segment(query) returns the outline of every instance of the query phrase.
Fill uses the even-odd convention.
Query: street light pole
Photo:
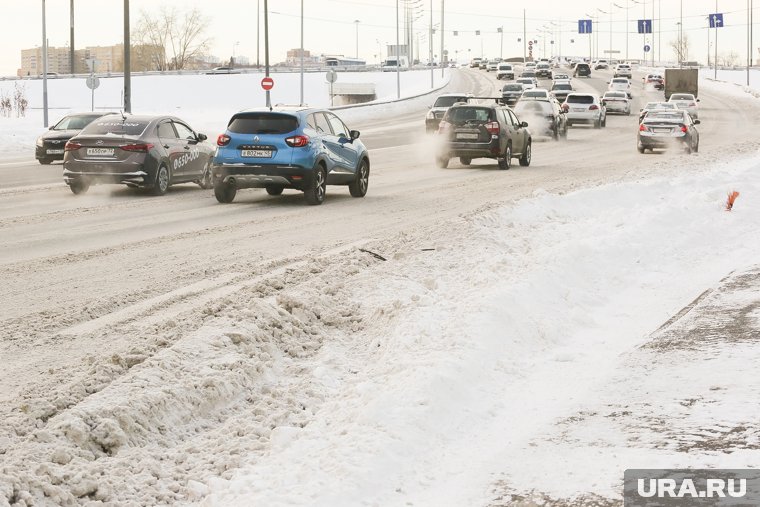
[[[360,21],[358,19],[354,21],[356,29],[356,41],[355,58],[358,59],[358,54],[359,40],[358,29]]]
[[[48,64],[46,26],[46,7],[45,0],[42,0],[42,35],[43,39],[42,50],[43,53],[42,58],[43,66],[42,64],[43,84],[43,115],[44,127],[48,128],[48,103],[47,80],[47,68]]]
[[[269,59],[269,50],[268,27],[268,0],[264,0],[264,40],[265,76],[269,77],[270,70]],[[266,107],[271,109],[271,99],[270,90],[265,90],[266,100]]]
[[[400,42],[399,35],[399,0],[396,0],[396,52],[396,69],[397,91],[397,98],[401,99],[400,82],[400,55],[399,46]]]
[[[429,34],[429,38],[428,42],[429,48],[429,59],[430,71],[431,85],[431,89],[434,88],[434,78],[433,55],[433,0],[430,0],[430,13]]]
[[[441,0],[441,50],[440,54],[441,68],[441,76],[443,79],[445,71],[443,65],[444,59],[444,50],[445,52],[444,39],[445,34],[444,25],[444,0]]]
[[[300,100],[299,105],[304,106],[304,1],[302,0],[300,5],[301,11],[300,36],[301,47],[300,48]]]
[[[74,35],[74,0],[70,0],[70,71],[72,75],[75,73],[75,58]]]
[[[124,111],[131,114],[131,65],[130,30],[130,17],[129,0],[124,0]]]
[[[256,66],[258,70],[260,67],[260,0],[257,0],[257,17],[256,15],[257,29],[256,33],[257,41],[256,45],[257,49]]]

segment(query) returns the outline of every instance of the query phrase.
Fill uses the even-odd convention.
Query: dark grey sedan
[[[682,110],[654,110],[646,115],[639,127],[637,148],[640,153],[644,153],[647,149],[651,151],[655,149],[666,149],[672,147],[683,147],[687,153],[697,152],[699,148],[699,133],[695,126],[700,123],[699,120],[693,120],[687,112]]]
[[[122,184],[135,188],[147,188],[157,195],[164,195],[170,185],[191,182],[198,183],[203,189],[211,188],[211,162],[216,149],[206,142],[207,136],[196,132],[185,122],[175,117],[110,114],[94,121],[65,145],[63,180],[75,194],[85,193],[92,184]]]

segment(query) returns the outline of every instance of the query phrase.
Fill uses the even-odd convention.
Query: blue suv
[[[212,175],[216,199],[222,203],[232,202],[239,188],[265,188],[269,195],[280,195],[285,187],[302,191],[308,204],[317,205],[324,201],[327,184],[348,186],[352,197],[364,197],[367,192],[370,168],[368,151],[359,138],[360,132],[349,130],[340,118],[330,111],[320,109],[299,107],[276,107],[241,111],[233,115],[224,134],[217,138],[217,150],[213,160]]]

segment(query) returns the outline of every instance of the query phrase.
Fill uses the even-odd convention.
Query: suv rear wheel
[[[315,168],[308,186],[305,190],[304,193],[306,201],[309,205],[318,205],[323,203],[324,201],[326,190],[326,172],[324,167],[319,163]]]
[[[465,166],[469,166],[471,163],[472,159],[468,157],[460,157],[459,160],[461,164]]]
[[[497,158],[498,166],[500,170],[507,170],[511,167],[512,149],[511,144],[508,144],[503,158]]]
[[[216,199],[221,203],[231,203],[234,199],[237,191],[237,187],[231,184],[226,183],[221,181],[219,181],[214,184],[214,191]]]
[[[83,194],[87,192],[89,188],[90,184],[81,180],[76,180],[71,182],[70,186],[70,190],[76,195]]]
[[[519,160],[520,165],[526,167],[530,165],[532,156],[532,143],[528,142],[522,155]]]
[[[278,196],[282,194],[284,187],[279,185],[270,185],[265,188],[267,193],[272,196]]]

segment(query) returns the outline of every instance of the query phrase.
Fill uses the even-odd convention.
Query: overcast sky
[[[636,33],[636,19],[652,16],[653,5],[656,19],[662,16],[659,36],[656,22],[654,40],[647,41],[663,59],[674,59],[669,42],[677,38],[680,0],[615,0],[619,8],[609,1],[583,0],[566,1],[550,0],[511,1],[493,0],[445,0],[445,32],[447,49],[461,60],[480,55],[499,56],[502,41],[496,27],[504,26],[503,56],[522,56],[522,13],[526,7],[528,39],[539,39],[534,56],[539,57],[544,45],[540,30],[544,25],[556,33],[546,36],[546,54],[552,50],[551,40],[555,40],[554,55],[559,52],[561,41],[562,55],[588,55],[588,36],[577,34],[577,20],[591,14],[599,16],[598,33],[600,54],[610,46],[610,16],[597,11],[612,12],[612,49],[621,51],[620,56],[625,57],[625,14],[628,6],[630,36],[628,50],[629,58],[643,58],[644,37]],[[356,51],[356,19],[358,23],[359,57],[373,63],[385,57],[385,44],[395,43],[395,0],[304,0],[305,38],[304,47],[316,54],[341,54],[352,57]],[[208,33],[213,39],[211,53],[227,60],[234,53],[246,56],[255,63],[257,55],[257,0],[226,0],[219,2],[188,0],[131,0],[132,22],[136,22],[142,9],[154,13],[160,5],[175,5],[181,8],[198,7],[209,19]],[[716,0],[684,0],[683,26],[691,42],[690,59],[705,62],[707,50],[707,14],[723,11],[726,26],[718,31],[719,54],[735,51],[744,65],[747,52],[747,0],[719,0],[716,12]],[[3,10],[3,26],[0,32],[0,75],[14,75],[20,64],[20,50],[42,44],[41,13],[42,0],[1,0]],[[75,0],[75,47],[116,44],[123,39],[123,0]],[[272,63],[284,60],[286,50],[300,46],[300,0],[270,0],[270,54]],[[69,38],[69,0],[46,0],[48,40],[51,46],[66,46]],[[419,28],[420,58],[427,61],[427,28],[430,17],[430,0],[409,0],[419,4],[421,12],[415,28]],[[441,0],[433,0],[433,23],[441,23]],[[434,37],[434,55],[440,52],[439,31]],[[263,64],[263,14],[259,57]],[[760,0],[755,6],[755,20],[760,22]],[[755,38],[755,48],[760,47],[759,31]],[[474,30],[481,30],[481,36],[475,36]]]

